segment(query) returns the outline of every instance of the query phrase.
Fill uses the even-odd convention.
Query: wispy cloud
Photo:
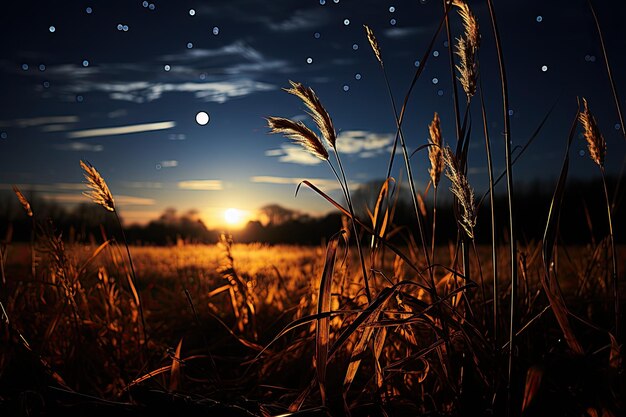
[[[187,180],[178,182],[178,188],[185,190],[210,191],[218,191],[223,189],[223,185],[221,180]]]
[[[104,146],[99,144],[91,144],[80,142],[71,142],[69,143],[53,145],[55,149],[65,151],[71,151],[92,152],[100,152],[104,150]]]
[[[150,189],[159,189],[163,188],[163,184],[160,182],[155,182],[135,181],[126,181],[119,184],[123,187],[129,188]]]
[[[43,117],[27,118],[23,118],[12,120],[4,121],[0,121],[0,127],[7,127],[16,126],[22,128],[27,128],[47,125],[66,124],[77,123],[80,117],[72,115],[73,116],[55,116]]]
[[[414,27],[394,27],[383,30],[383,35],[389,38],[394,39],[401,39],[420,34],[427,33],[431,31],[431,27],[420,27],[422,28]]]
[[[370,158],[386,152],[386,148],[393,142],[394,135],[386,133],[375,133],[366,131],[354,130],[341,132],[338,136],[336,144],[339,152],[346,154],[355,154],[362,158]]]
[[[329,18],[329,15],[326,10],[318,8],[305,10],[303,9],[297,10],[290,16],[286,19],[281,21],[276,21],[273,19],[267,19],[266,23],[269,29],[279,32],[290,32],[307,30],[321,26],[328,22]]]
[[[55,132],[60,132],[70,130],[74,127],[72,125],[64,124],[53,124],[51,125],[45,125],[40,128],[40,131],[48,133]]]
[[[80,194],[58,193],[43,193],[39,195],[42,199],[64,204],[76,204],[90,202],[84,195]],[[140,197],[121,195],[117,195],[114,197],[116,206],[149,206],[157,204],[154,199]]]
[[[149,102],[159,99],[166,93],[182,92],[193,93],[196,98],[209,102],[224,103],[230,99],[249,95],[258,92],[268,91],[278,89],[273,85],[249,79],[244,78],[210,82],[195,82],[173,83],[132,82],[92,83],[78,85],[72,88],[81,93],[99,91],[109,93],[110,99],[142,103]]]
[[[162,160],[164,161],[160,161],[158,165],[162,168],[173,168],[178,166],[178,161],[176,160]]]
[[[265,156],[277,157],[280,162],[294,163],[304,165],[316,165],[322,163],[322,160],[312,155],[302,148],[303,147],[287,144],[282,144],[280,149],[273,149],[265,152]]]
[[[324,191],[331,191],[340,189],[340,186],[336,180],[316,178],[294,177],[263,176],[253,176],[249,180],[254,183],[261,183],[283,185],[289,185],[291,186],[300,184],[302,181],[307,180]],[[360,184],[356,182],[349,182],[349,187],[358,187]]]
[[[154,131],[169,129],[175,127],[176,123],[172,121],[168,121],[164,122],[141,124],[113,127],[90,129],[71,132],[67,133],[67,137],[76,139],[77,138],[83,138],[96,137],[120,135],[136,133],[140,133]]]

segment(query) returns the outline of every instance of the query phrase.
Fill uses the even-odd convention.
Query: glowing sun
[[[244,219],[244,214],[241,210],[234,208],[229,208],[224,211],[224,219],[226,223],[231,226],[239,226],[243,223]]]

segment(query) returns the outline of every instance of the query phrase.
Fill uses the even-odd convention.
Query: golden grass
[[[282,134],[299,144],[313,155],[323,160],[328,160],[329,156],[328,152],[319,138],[315,133],[301,122],[296,122],[285,118],[277,117],[269,117],[267,119],[268,125],[271,130],[270,133],[277,134]]]
[[[113,197],[105,181],[96,168],[89,163],[83,162],[81,159],[80,165],[84,172],[84,176],[87,185],[91,191],[82,193],[96,204],[103,206],[106,210],[113,212],[115,211],[115,206]]]
[[[604,138],[600,131],[595,118],[590,112],[587,100],[584,98],[582,99],[583,105],[583,111],[579,113],[579,119],[583,129],[583,133],[588,146],[589,154],[592,160],[600,167],[604,167],[604,161],[606,153],[606,143]]]

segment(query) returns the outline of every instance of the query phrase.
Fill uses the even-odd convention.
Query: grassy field
[[[36,279],[18,279],[31,274],[31,253],[29,245],[11,245],[6,251],[4,297],[7,314],[12,320],[0,359],[2,390],[8,398],[3,404],[7,411],[85,413],[125,412],[132,415],[160,408],[199,414],[208,410],[226,415],[281,414],[295,404],[314,414],[324,412],[316,380],[316,336],[320,283],[324,273],[326,248],[229,244],[227,240],[214,246],[130,247],[144,310],[148,341],[145,345],[124,248],[112,243],[100,249],[84,245],[50,248],[56,252],[37,251]],[[367,267],[377,270],[370,283],[373,296],[386,298],[376,312],[356,327],[357,318],[370,311],[363,289],[358,257],[353,247],[345,257],[345,245],[340,246],[329,291],[328,344],[333,354],[328,364],[326,401],[330,411],[348,407],[354,415],[404,412],[445,415],[459,409],[471,413],[490,408],[493,395],[505,395],[506,374],[501,368],[507,341],[505,313],[497,328],[500,334],[496,345],[491,309],[492,281],[489,246],[479,249],[484,276],[461,293],[464,282],[442,268],[454,266],[454,246],[435,250],[436,261],[444,265],[434,274],[441,305],[434,304],[427,274],[420,279],[399,257],[389,251],[369,259]],[[515,389],[520,400],[533,393],[532,404],[541,412],[553,412],[554,397],[574,410],[593,407],[598,400],[606,407],[617,404],[609,385],[616,353],[608,332],[611,320],[610,290],[605,284],[610,272],[597,258],[605,248],[579,247],[560,250],[557,257],[561,285],[570,310],[572,330],[587,352],[583,360],[571,354],[541,286],[542,262],[538,243],[520,249],[522,262],[519,292],[520,326],[515,366],[521,376]],[[500,276],[500,310],[508,310],[506,271]],[[417,266],[424,263],[407,248],[401,248]],[[527,379],[534,377],[542,381],[534,392]],[[504,272],[508,263],[503,255],[500,267]],[[469,267],[479,269],[475,259]],[[19,398],[19,405],[8,399]]]

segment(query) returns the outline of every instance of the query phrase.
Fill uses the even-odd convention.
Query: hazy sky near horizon
[[[382,75],[364,34],[363,24],[368,24],[378,37],[396,101],[399,105],[441,18],[443,7],[440,0],[301,0],[155,1],[125,0],[22,0],[1,2],[0,11],[0,191],[18,183],[26,193],[68,205],[83,201],[79,159],[87,160],[103,173],[127,222],[156,218],[166,207],[197,208],[210,227],[220,225],[224,210],[233,207],[250,213],[269,202],[319,214],[331,209],[324,199],[304,189],[294,198],[295,185],[307,178],[338,198],[338,190],[328,166],[278,135],[268,135],[265,116],[291,117],[313,126],[300,101],[281,90],[293,79],[313,88],[334,119],[348,176],[353,187],[384,177],[396,126]],[[513,146],[523,145],[555,102],[557,106],[542,132],[514,169],[516,182],[554,181],[559,171],[578,96],[586,96],[608,143],[607,167],[611,173],[619,172],[626,149],[613,101],[596,30],[586,1],[495,0],[509,79]],[[445,142],[455,144],[448,43],[444,30],[438,37],[410,101],[404,127],[410,151],[427,142],[429,122],[435,111],[441,115]],[[480,66],[496,172],[504,168],[499,81],[493,38],[485,1],[469,1],[481,24]],[[626,15],[624,1],[595,1],[617,85],[625,108],[626,40],[622,30]],[[485,189],[487,176],[480,109],[474,105],[468,177],[479,193]],[[597,168],[589,161],[583,139],[575,138],[571,174],[583,178],[597,175]],[[429,179],[424,150],[413,158],[415,179],[422,190]],[[453,38],[460,35],[460,20],[455,10],[450,16]],[[197,112],[206,112],[211,118],[205,126],[196,123]]]

